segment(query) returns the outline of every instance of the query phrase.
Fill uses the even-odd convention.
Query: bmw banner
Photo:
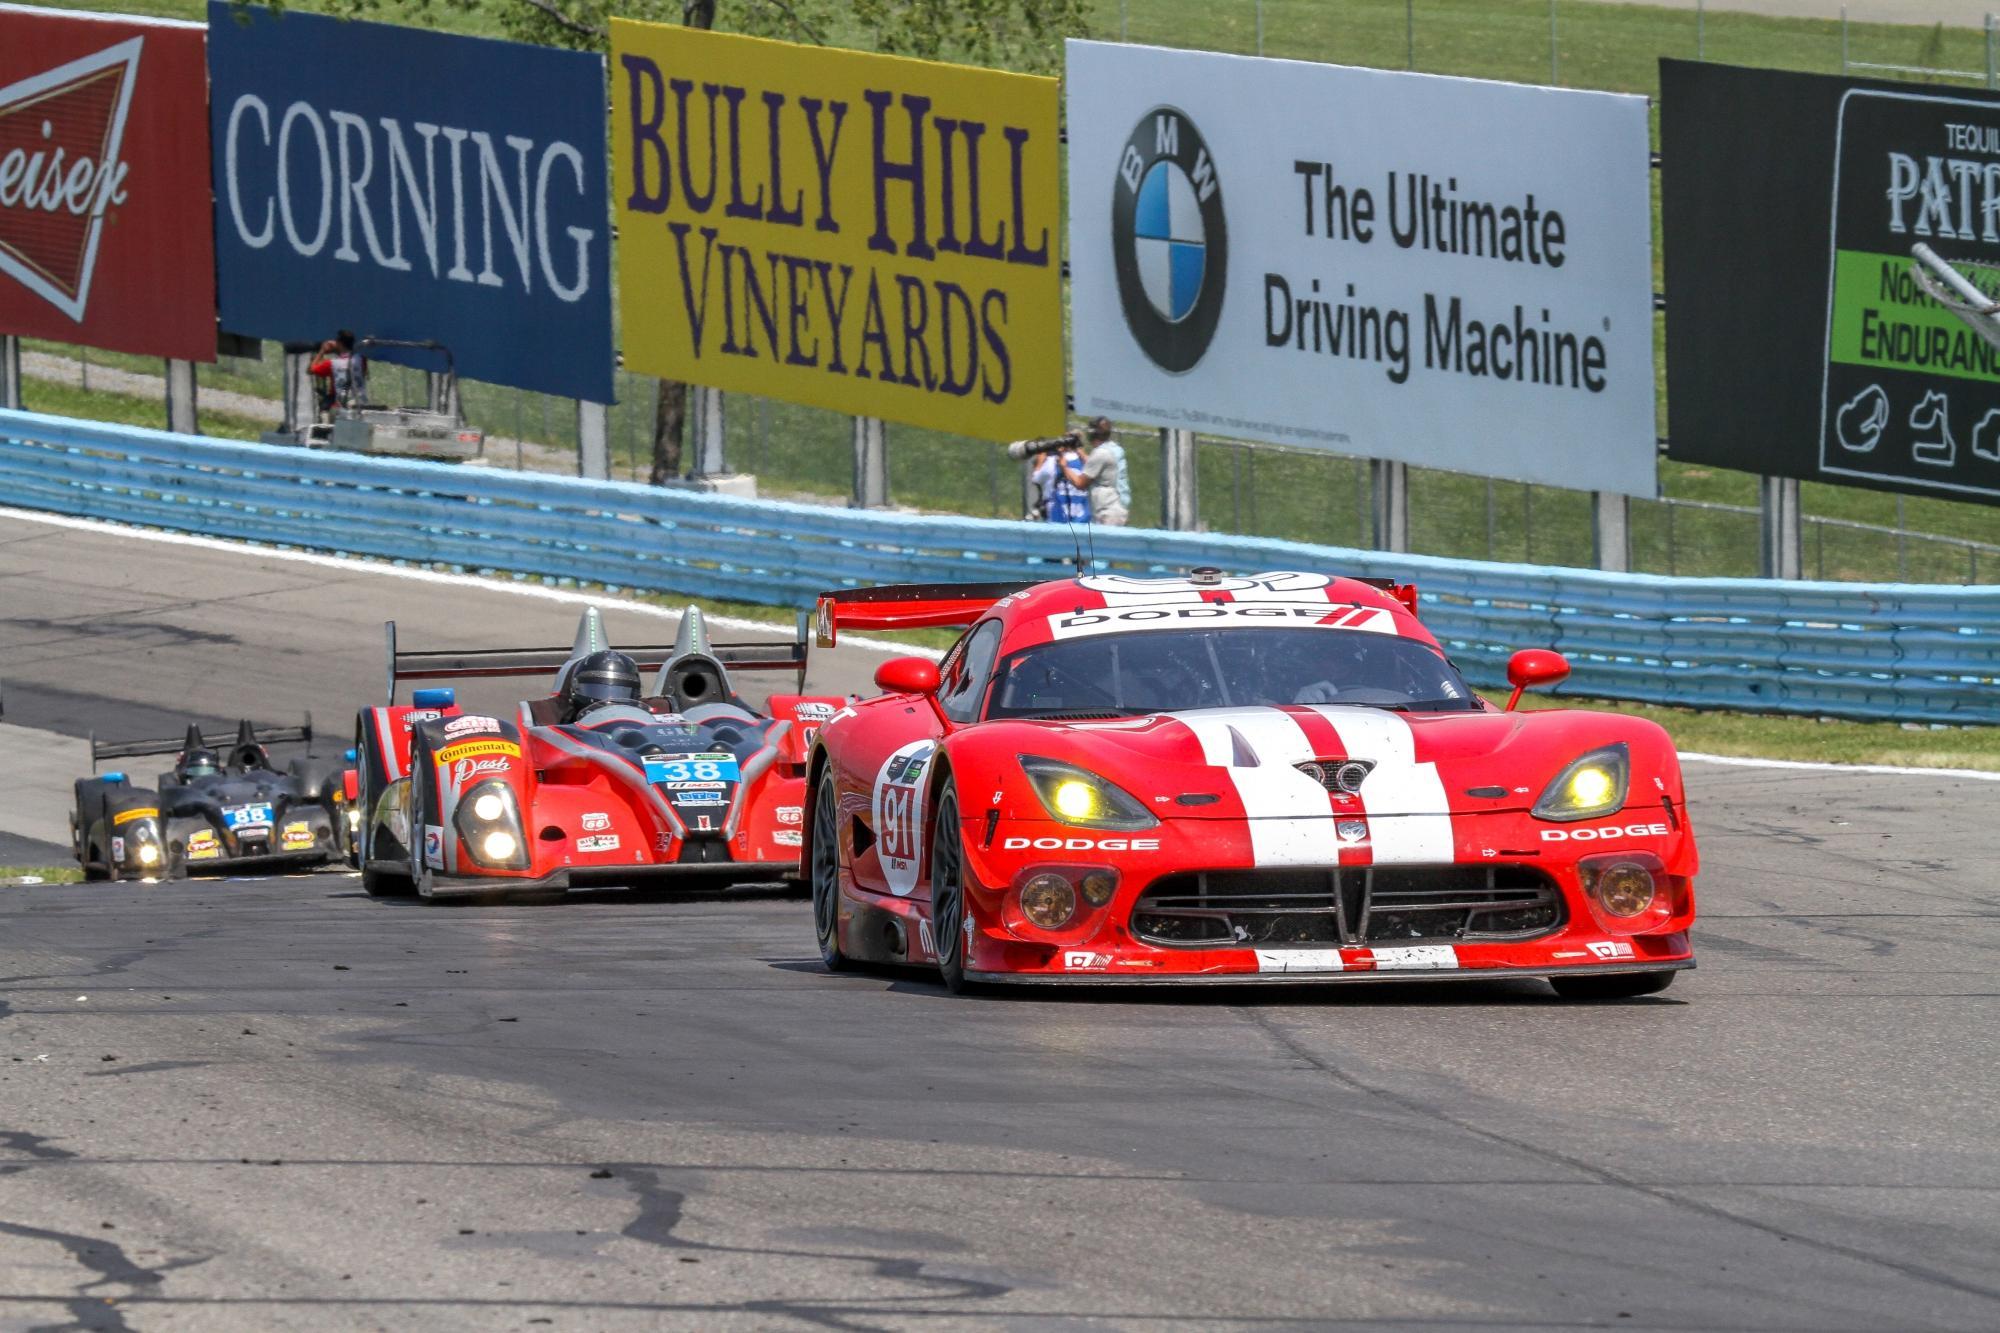
[[[1083,413],[1524,481],[1649,496],[1656,494],[1651,230],[1647,113],[1640,97],[1075,40],[1068,44],[1067,106],[1075,405]]]
[[[224,330],[276,340],[314,340],[346,328],[362,336],[443,342],[467,377],[596,402],[611,401],[613,372],[604,64],[601,56],[294,12],[280,14],[216,0],[210,6],[209,62],[219,303]]]

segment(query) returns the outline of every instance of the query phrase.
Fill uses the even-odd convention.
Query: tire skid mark
[[[688,1193],[671,1187],[662,1180],[662,1168],[640,1163],[609,1163],[603,1168],[635,1195],[640,1210],[621,1233],[631,1239],[669,1249],[740,1255],[763,1259],[801,1259],[866,1265],[874,1277],[934,1288],[922,1295],[887,1298],[894,1301],[993,1300],[1011,1294],[1012,1286],[970,1277],[926,1273],[927,1260],[807,1249],[726,1245],[687,1239],[678,1234]],[[745,1301],[731,1307],[744,1312],[783,1316],[817,1326],[854,1333],[874,1333],[881,1325],[854,1322],[854,1314],[877,1313],[882,1300],[820,1303],[781,1299]]]
[[[116,1305],[104,1296],[91,1294],[97,1287],[122,1286],[134,1295],[159,1288],[170,1271],[206,1262],[209,1256],[197,1256],[167,1261],[151,1268],[130,1259],[121,1246],[99,1236],[82,1235],[0,1220],[0,1234],[59,1246],[82,1267],[97,1276],[76,1286],[74,1296],[49,1298],[52,1303],[65,1305],[74,1322],[67,1325],[44,1326],[37,1333],[68,1333],[72,1330],[89,1330],[93,1333],[136,1333]]]
[[[1895,1273],[1909,1279],[1990,1300],[2000,1300],[2000,1288],[1972,1282],[1914,1261],[1900,1260],[1795,1231],[1676,1193],[1673,1189],[1628,1176],[1582,1158],[1486,1127],[1421,1100],[1365,1081],[1339,1067],[1279,1026],[1268,1014],[1255,1008],[1237,1011],[1277,1047],[1349,1089],[1467,1135],[1571,1170],[1602,1184],[1629,1191],[1710,1220],[1740,1226],[1786,1242],[1795,1242],[1827,1254]]]

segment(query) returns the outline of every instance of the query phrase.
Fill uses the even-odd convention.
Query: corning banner
[[[216,242],[222,327],[228,332],[289,341],[324,339],[343,327],[365,336],[443,342],[468,377],[597,402],[611,402],[613,381],[604,66],[598,55],[290,12],[280,15],[212,0],[210,58]]]
[[[1527,481],[1650,496],[1656,492],[1649,140],[1643,98],[1217,54],[1070,41],[1066,74],[1075,392],[1078,412]]]
[[[613,198],[618,225],[623,346],[628,366],[649,373],[995,440],[1054,433],[1064,422],[1057,85],[1054,79],[612,20]]]
[[[1667,258],[1670,454],[1680,459],[1773,475],[2000,503],[2000,354],[1919,286],[1912,273],[1911,246],[1921,241],[1948,260],[2000,261],[2000,94],[1663,60],[1662,89],[1663,232]]]
[[[145,355],[200,361],[215,360],[216,340],[203,33],[201,25],[0,6],[0,331]]]

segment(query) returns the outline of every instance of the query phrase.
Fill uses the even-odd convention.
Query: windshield
[[[1014,654],[1001,662],[987,712],[988,718],[1141,713],[1233,706],[1312,704],[1362,705],[1413,711],[1471,711],[1481,707],[1469,686],[1442,655],[1424,644],[1387,634],[1326,628],[1273,627],[1112,633],[1039,645]]]

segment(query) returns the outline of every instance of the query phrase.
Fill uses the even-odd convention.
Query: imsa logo
[[[1170,373],[1183,374],[1201,361],[1217,328],[1224,298],[1227,264],[1227,228],[1220,180],[1206,144],[1193,122],[1177,108],[1160,105],[1143,116],[1121,152],[1112,208],[1113,252],[1123,313],[1136,341],[1154,363]]]

